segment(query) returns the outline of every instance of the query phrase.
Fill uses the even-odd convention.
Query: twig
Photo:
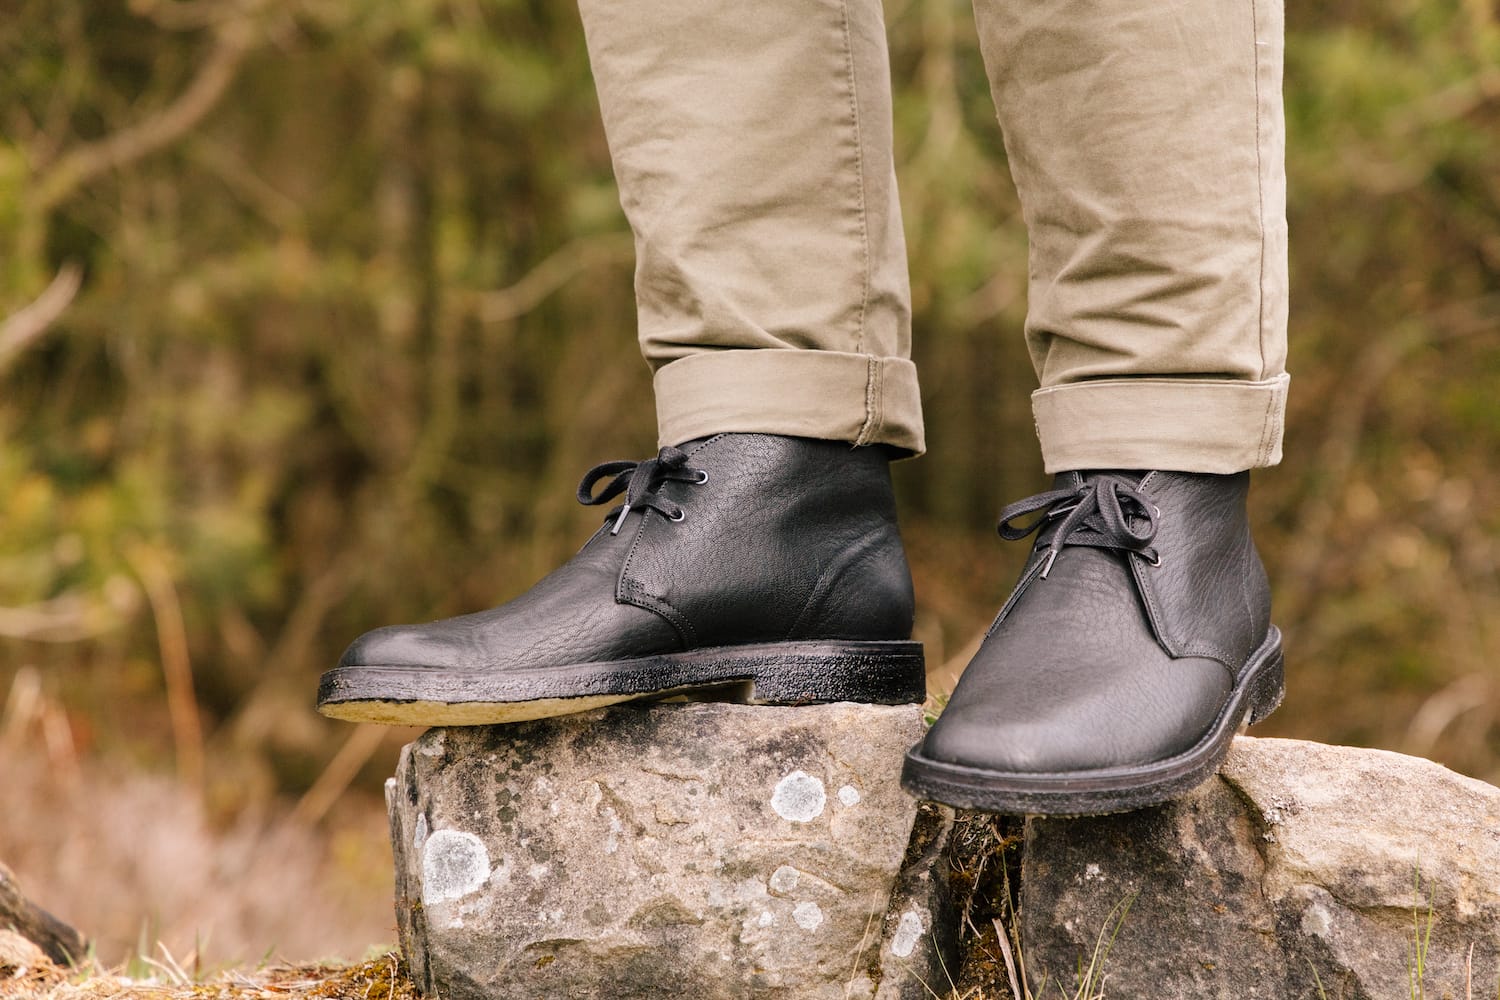
[[[99,140],[85,144],[64,154],[50,170],[39,178],[33,196],[36,209],[44,213],[62,202],[78,189],[103,173],[143,158],[171,144],[196,126],[215,106],[233,81],[250,46],[251,28],[246,18],[225,25],[220,29],[212,49],[194,78],[177,98],[156,113]]]
[[[531,310],[581,272],[595,266],[629,260],[633,252],[633,242],[628,234],[613,233],[602,236],[585,237],[573,240],[549,256],[519,280],[506,288],[478,294],[475,298],[477,315],[482,322],[499,322],[515,318]]]
[[[880,910],[872,910],[867,916],[867,921],[859,945],[855,951],[853,964],[849,978],[846,983],[844,992],[847,998],[851,994],[855,980],[858,974],[860,962],[863,956],[872,926]]]
[[[35,666],[23,665],[14,676],[4,709],[0,714],[0,749],[5,749],[8,753],[19,747],[33,722],[40,718],[43,699],[40,675]]]
[[[20,607],[0,607],[0,637],[39,642],[72,642],[96,636],[108,626],[91,621],[88,606],[76,594],[65,594],[45,601]]]
[[[293,609],[285,618],[286,623],[266,657],[263,675],[267,678],[295,674],[303,664],[306,653],[316,638],[328,614],[344,596],[354,581],[353,565],[355,560],[353,550],[347,550],[331,560],[327,569],[306,586]]]
[[[995,928],[999,945],[1006,968],[1008,980],[1014,997],[1018,1000],[1029,1000],[1028,995],[1022,992],[1022,987],[1020,983],[1011,949],[1007,940],[1007,933],[999,918],[993,918],[992,922]]]
[[[362,724],[357,726],[314,783],[298,801],[291,814],[292,821],[308,825],[314,824],[324,817],[357,776],[359,771],[380,746],[387,731],[383,726],[370,724]]]
[[[170,575],[159,555],[144,546],[134,546],[125,554],[141,580],[153,613],[160,651],[179,774],[186,785],[199,792],[203,788],[204,766],[203,731],[197,706],[186,629],[179,600]]]
[[[281,230],[295,230],[300,227],[304,213],[301,204],[295,199],[281,192],[259,175],[232,151],[203,137],[198,137],[186,146],[187,154],[219,178],[241,202],[264,218],[267,222]]]
[[[1500,100],[1500,69],[1488,68],[1470,77],[1426,95],[1421,99],[1395,112],[1391,117],[1391,135],[1407,140],[1423,128],[1447,125],[1471,114],[1489,103]]]
[[[1403,742],[1403,751],[1418,756],[1430,756],[1442,735],[1456,719],[1468,712],[1488,707],[1492,702],[1492,683],[1486,676],[1476,673],[1469,673],[1448,684],[1424,700],[1411,717]]]
[[[82,283],[82,268],[68,261],[59,270],[47,287],[35,300],[10,316],[0,326],[0,374],[4,371],[16,357],[50,328],[73,301]]]

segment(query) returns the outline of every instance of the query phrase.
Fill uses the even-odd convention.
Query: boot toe
[[[370,667],[435,668],[461,665],[463,658],[450,640],[441,633],[422,626],[400,625],[381,627],[368,632],[355,639],[341,656],[337,667]]]
[[[1192,747],[1211,726],[1233,688],[1223,666],[1202,658],[1163,659],[1143,670],[1096,663],[1069,669],[1058,664],[1036,673],[1028,684],[972,685],[989,690],[959,690],[926,737],[920,753],[929,759],[998,773],[1017,774],[1066,774],[1145,764],[1167,759]],[[1045,676],[1053,683],[1038,683]]]

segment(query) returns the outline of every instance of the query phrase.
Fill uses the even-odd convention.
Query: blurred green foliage
[[[172,753],[163,665],[190,663],[212,761],[252,757],[267,788],[306,788],[344,733],[310,714],[312,684],[350,638],[373,625],[470,611],[512,596],[573,551],[597,518],[572,502],[575,480],[590,463],[654,450],[650,378],[634,347],[630,241],[617,201],[575,9],[539,0],[12,0],[0,30],[0,695],[18,667],[35,664],[72,711],[75,732],[103,748],[157,759]],[[1500,777],[1500,48],[1495,0],[1340,0],[1291,7],[1287,56],[1294,385],[1284,466],[1259,475],[1255,511],[1288,643],[1293,693],[1275,731],[1422,752],[1493,781]],[[967,7],[957,0],[890,0],[896,127],[931,454],[897,472],[921,605],[918,628],[942,684],[1005,595],[1020,557],[991,536],[999,506],[1042,485],[1027,402],[1033,380],[1019,334],[1025,307],[1026,242]]]

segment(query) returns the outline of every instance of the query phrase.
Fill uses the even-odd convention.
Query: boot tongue
[[[1153,470],[1133,469],[1088,469],[1086,470],[1072,470],[1056,474],[1054,481],[1054,488],[1072,489],[1078,481],[1088,482],[1104,475],[1124,480],[1136,488]]]

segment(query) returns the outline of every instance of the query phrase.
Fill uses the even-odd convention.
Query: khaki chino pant
[[[1285,397],[1286,251],[1281,0],[975,0],[982,49],[1030,239],[1028,346],[1040,383],[1032,405],[1048,471],[1110,467],[1225,473],[1279,462]],[[635,235],[640,340],[654,374],[662,444],[723,431],[767,432],[892,445],[916,454],[924,449],[918,382],[913,364],[907,264],[893,162],[889,65],[879,0],[581,0],[580,5],[622,202]]]

